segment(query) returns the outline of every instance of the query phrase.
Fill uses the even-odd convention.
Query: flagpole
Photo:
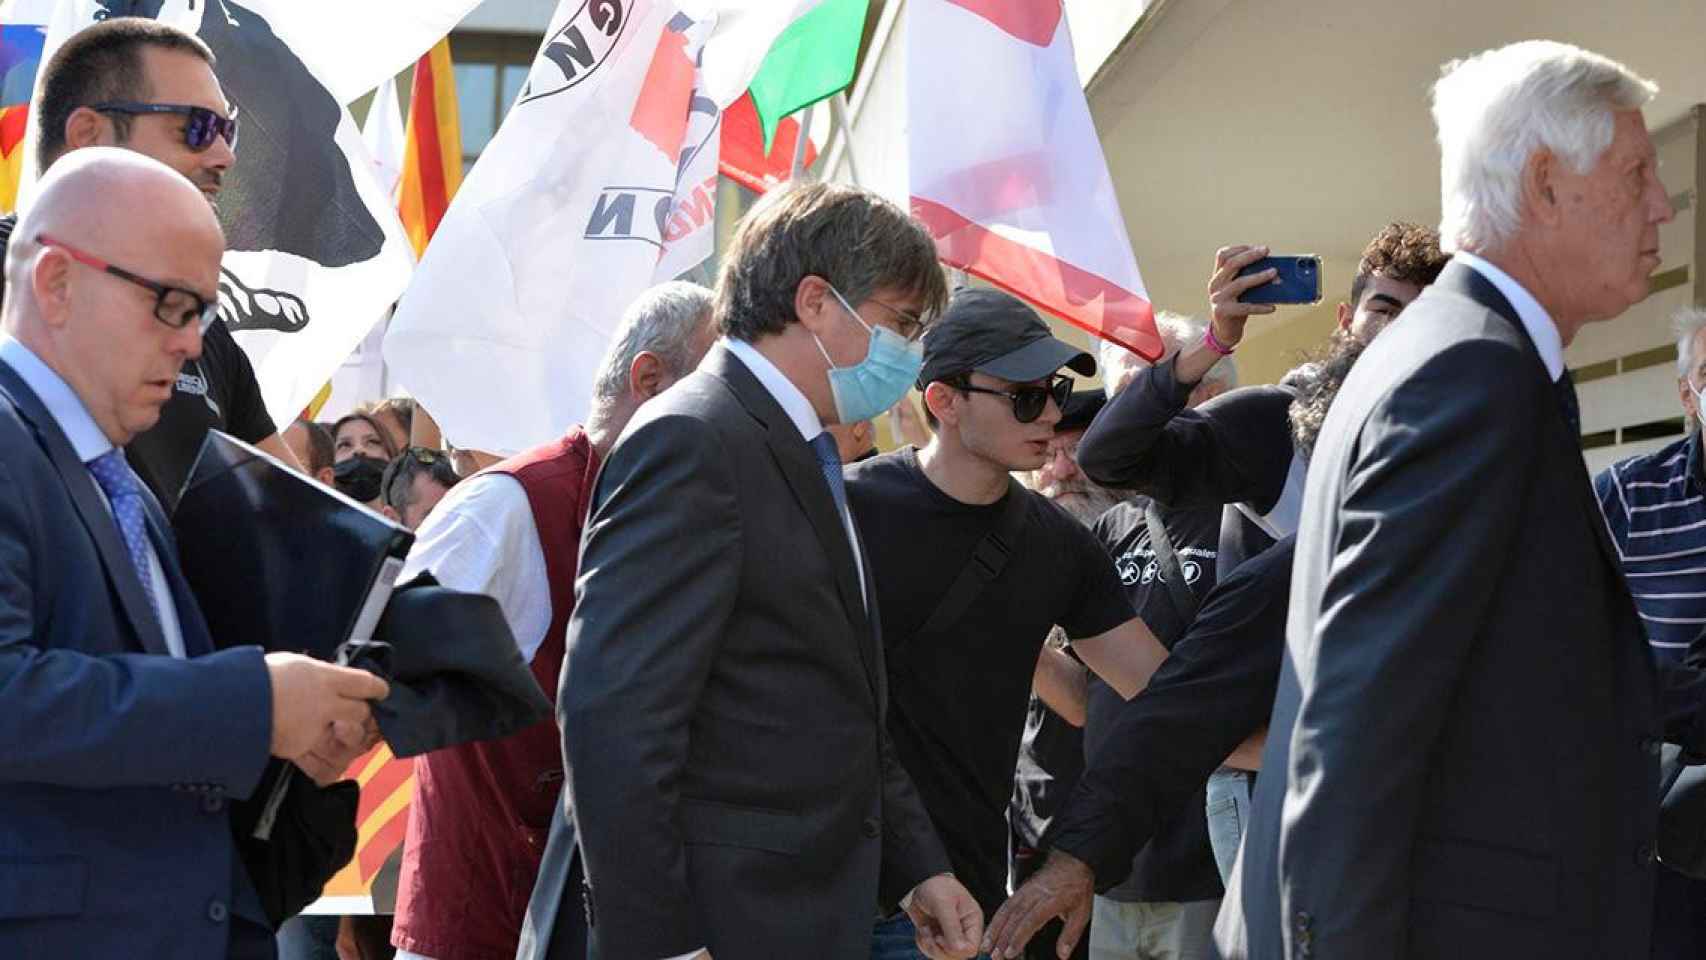
[[[845,89],[835,95],[830,101],[832,117],[842,133],[843,143],[842,150],[845,156],[849,175],[854,186],[862,185],[855,154],[853,132],[849,121]]]
[[[798,181],[805,169],[805,159],[806,149],[809,139],[811,122],[815,105],[807,106],[800,116],[799,125],[790,175],[790,180]]]

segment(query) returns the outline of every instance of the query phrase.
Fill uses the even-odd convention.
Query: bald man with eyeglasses
[[[271,957],[271,932],[227,820],[229,802],[252,794],[272,756],[288,760],[324,785],[369,746],[370,702],[387,696],[387,684],[369,674],[302,657],[228,644],[218,651],[178,565],[174,539],[161,508],[130,467],[123,447],[154,424],[183,362],[198,356],[224,246],[217,220],[189,183],[160,163],[131,152],[94,147],[50,170],[4,261],[10,289],[0,313],[0,699],[0,873],[8,892],[0,901],[0,956]]]
[[[74,34],[43,67],[36,94],[40,133],[34,159],[41,173],[70,152],[92,146],[116,146],[149,156],[183,175],[214,206],[235,159],[239,122],[214,73],[215,57],[201,40],[166,24],[147,18],[117,17]],[[252,365],[219,316],[216,296],[203,322],[201,355],[184,361],[156,426],[133,439],[126,451],[135,472],[170,514],[209,429],[219,429],[253,444],[288,465],[302,469],[267,410]],[[0,253],[16,225],[16,215],[0,216]]]

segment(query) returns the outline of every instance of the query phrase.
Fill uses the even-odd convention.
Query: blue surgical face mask
[[[828,377],[839,423],[848,424],[870,419],[886,411],[902,399],[916,380],[923,364],[922,344],[909,341],[885,327],[868,325],[832,286],[831,291],[847,313],[871,334],[870,346],[864,359],[852,367],[837,367],[814,334],[814,339],[829,366]]]

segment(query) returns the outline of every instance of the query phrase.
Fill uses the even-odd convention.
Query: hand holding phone
[[[1272,280],[1278,272],[1270,269],[1246,275],[1241,272],[1269,254],[1268,248],[1260,245],[1233,245],[1220,248],[1215,255],[1214,270],[1208,284],[1211,328],[1219,343],[1231,348],[1242,340],[1246,323],[1251,316],[1272,313],[1275,309],[1273,305],[1247,303],[1240,298],[1248,290]]]
[[[1238,301],[1249,304],[1315,304],[1321,300],[1320,259],[1313,255],[1296,256],[1265,256],[1250,263],[1238,271],[1237,277],[1246,278],[1272,273],[1272,279],[1247,288],[1238,296]]]

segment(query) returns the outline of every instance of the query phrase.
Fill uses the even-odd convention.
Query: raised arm
[[[1087,476],[1103,486],[1139,491],[1177,509],[1247,502],[1266,512],[1282,493],[1291,450],[1286,412],[1291,393],[1272,387],[1238,389],[1195,410],[1186,410],[1192,390],[1221,357],[1204,342],[1184,345],[1172,358],[1139,372],[1128,386],[1106,406],[1081,440],[1077,460]],[[1272,270],[1240,278],[1236,272],[1266,254],[1265,247],[1235,246],[1218,250],[1209,286],[1211,329],[1217,341],[1228,348],[1239,343],[1249,316],[1272,312],[1273,306],[1241,303],[1237,296],[1272,279]]]

